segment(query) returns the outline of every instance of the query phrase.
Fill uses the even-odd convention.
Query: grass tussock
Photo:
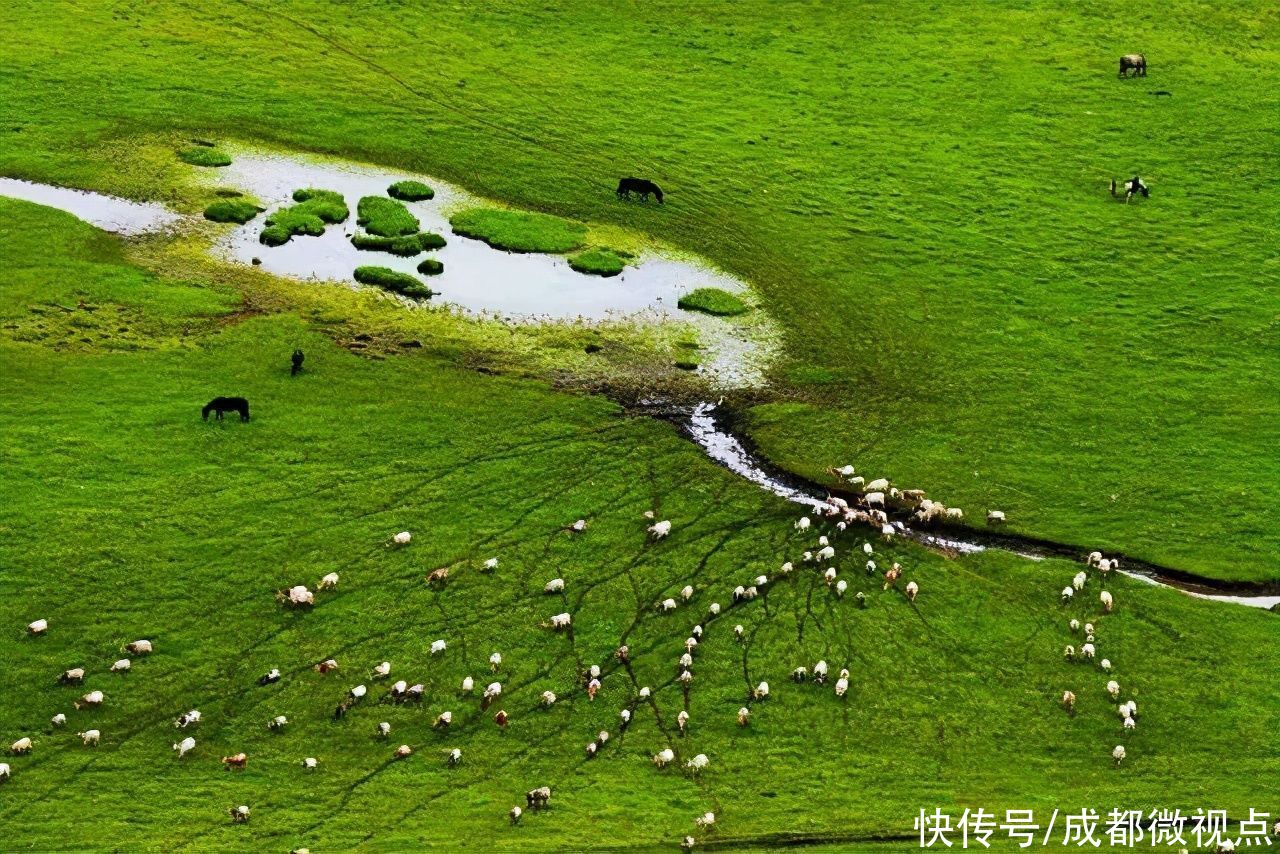
[[[718,316],[730,316],[744,314],[751,308],[735,295],[718,288],[705,287],[697,289],[681,297],[678,302],[678,307],[683,310],[700,312]]]
[[[358,283],[376,286],[389,291],[416,299],[426,299],[432,296],[434,292],[416,278],[408,274],[381,266],[363,266],[355,268],[354,277]]]
[[[444,268],[443,263],[436,259],[432,258],[426,258],[417,265],[417,271],[421,274],[430,276],[442,274]]]
[[[365,196],[360,199],[357,206],[357,223],[373,236],[394,237],[415,234],[419,229],[419,221],[402,203],[394,199],[377,196]]]
[[[231,164],[232,159],[229,155],[217,148],[203,145],[194,145],[179,150],[176,155],[184,162],[192,165],[204,167],[224,167]]]
[[[254,203],[241,199],[226,199],[211,203],[204,209],[204,217],[212,221],[225,223],[230,222],[241,224],[247,223],[256,217],[263,209]]]
[[[620,274],[627,263],[625,258],[619,253],[611,249],[593,248],[569,256],[568,261],[571,268],[581,273],[606,277],[611,277]]]
[[[371,251],[383,251],[404,257],[408,257],[441,248],[446,245],[445,239],[439,235],[431,232],[420,232],[416,234],[388,237],[361,233],[352,236],[351,242],[357,249]]]
[[[546,214],[498,209],[477,208],[461,212],[453,216],[450,221],[453,230],[458,234],[480,240],[497,249],[514,252],[559,253],[572,251],[581,245],[588,231],[584,224]]]
[[[392,198],[404,201],[420,201],[434,198],[434,190],[429,186],[419,181],[413,180],[402,180],[389,186],[387,192]]]
[[[320,236],[328,224],[335,224],[345,221],[349,215],[349,210],[341,194],[333,191],[305,187],[294,192],[293,197],[296,204],[281,208],[266,218],[266,226],[260,236],[260,241],[267,246],[278,246],[287,242],[295,235]]]

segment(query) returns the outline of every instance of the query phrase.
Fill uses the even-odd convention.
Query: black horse
[[[217,420],[222,422],[224,412],[239,412],[241,422],[246,422],[250,420],[249,411],[249,405],[247,399],[240,397],[216,397],[202,408],[202,419],[207,421],[212,410],[215,414]]]
[[[663,203],[663,192],[655,183],[649,180],[632,177],[620,179],[616,192],[619,198],[627,197],[632,192],[638,193],[642,198],[647,199],[650,194],[654,195],[659,203]]]
[[[303,350],[296,349],[295,350],[291,357],[291,362],[292,366],[291,371],[291,375],[296,375],[301,371],[304,358]]]

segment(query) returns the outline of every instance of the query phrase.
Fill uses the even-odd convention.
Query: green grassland
[[[586,225],[545,214],[500,209],[477,208],[458,212],[449,220],[454,233],[481,240],[497,249],[513,252],[559,253],[574,250],[580,246],[587,233]]]
[[[625,267],[627,259],[617,252],[613,250],[601,248],[593,248],[568,256],[568,263],[573,269],[586,274],[608,277],[620,274]]]
[[[626,415],[601,397],[559,393],[540,383],[481,374],[429,347],[396,358],[366,359],[334,345],[332,308],[273,310],[265,297],[181,263],[189,278],[158,275],[135,266],[120,242],[58,212],[0,199],[0,234],[10,262],[0,284],[0,426],[4,495],[0,540],[0,733],[37,742],[0,791],[4,847],[16,850],[450,850],[669,849],[707,809],[719,818],[704,840],[736,848],[777,844],[790,833],[831,842],[833,850],[911,848],[911,820],[923,808],[1222,808],[1236,816],[1277,803],[1280,714],[1270,677],[1280,666],[1276,616],[1111,578],[1116,613],[1099,613],[1096,578],[1071,607],[1060,607],[1056,592],[1078,566],[991,553],[952,560],[909,546],[877,546],[880,562],[900,561],[922,590],[915,604],[861,572],[860,536],[840,536],[836,561],[851,590],[839,601],[805,568],[749,604],[728,608],[730,589],[811,547],[817,532],[794,531],[795,509],[714,466],[663,422]],[[14,330],[39,310],[82,303],[147,318],[149,349],[122,352],[107,328],[79,348]],[[1098,669],[1061,659],[1070,616],[1097,621],[1099,650],[1141,710],[1137,732],[1123,734]],[[715,600],[727,606],[697,649],[687,737],[673,726],[684,699],[674,678],[683,640]],[[504,734],[457,687],[464,675],[501,679],[512,724]],[[849,698],[786,680],[791,668],[820,659],[852,670]],[[336,570],[342,581],[308,612],[282,609],[272,592]],[[428,685],[421,707],[377,704],[386,689],[368,670],[388,659],[396,677]],[[254,420],[202,423],[198,407],[215,394],[248,396]],[[552,808],[511,827],[505,814],[527,788],[553,786]],[[172,720],[192,706],[203,712],[195,753],[178,762]],[[664,747],[712,758],[702,775],[652,767],[650,755]],[[124,643],[144,636],[157,645],[126,677],[105,672]],[[371,696],[338,723],[329,714],[349,686],[368,683]],[[744,730],[733,718],[758,680],[773,687]],[[616,717],[643,684],[655,691],[624,733]],[[606,670],[600,695],[588,702],[578,674],[593,662]],[[105,708],[73,713],[70,701],[92,687],[107,692]],[[89,668],[85,688],[57,687],[53,677],[76,664]],[[664,616],[654,606],[691,582],[693,601]],[[669,538],[650,541],[643,511],[674,522]],[[603,727],[614,735],[597,759],[586,760],[583,746]],[[573,633],[553,633],[540,624],[564,609],[574,615]],[[245,772],[223,772],[218,757],[243,750],[251,757]],[[242,802],[254,810],[249,825],[232,826],[224,810]],[[83,748],[74,733],[92,724],[103,732],[100,747]],[[50,620],[48,635],[31,639],[20,628],[36,616]],[[302,375],[290,377],[287,355],[300,346],[308,355]],[[253,680],[273,666],[285,673],[280,684],[260,688]],[[1074,718],[1057,705],[1066,687],[1080,695]],[[332,655],[343,668],[322,677],[310,665]],[[439,566],[452,570],[442,590],[423,582]],[[611,659],[622,642],[633,651],[629,672]],[[437,734],[430,721],[452,709],[453,729]],[[47,733],[49,716],[67,710],[67,730]],[[563,597],[543,594],[546,579],[567,579]],[[1130,758],[1114,769],[1107,754],[1125,742]],[[389,548],[391,534],[413,530],[408,548]],[[291,720],[283,734],[265,729],[277,713]],[[561,697],[551,710],[537,708],[543,689]],[[505,656],[499,676],[488,676],[490,652]],[[390,759],[401,742],[416,748],[409,760]],[[451,747],[464,750],[459,768],[443,763]],[[383,719],[394,727],[387,742],[373,735]],[[578,517],[590,523],[581,535],[565,530]]]
[[[343,222],[349,215],[349,210],[341,194],[327,190],[306,188],[297,190],[292,194],[295,204],[279,208],[266,218],[266,226],[260,234],[260,241],[269,246],[283,245],[296,235],[320,236],[327,225]]]
[[[429,298],[433,292],[420,281],[413,276],[393,269],[380,266],[360,266],[355,269],[353,276],[358,283],[373,285],[405,296],[421,299]]]
[[[395,199],[410,201],[428,200],[434,198],[434,189],[418,180],[403,180],[394,183],[387,188],[388,195]]]
[[[1280,530],[1271,517],[1280,495],[1280,395],[1276,332],[1277,113],[1280,109],[1280,24],[1272,8],[1253,2],[928,3],[649,3],[614,14],[582,1],[432,8],[429,14],[366,3],[358,11],[313,0],[278,9],[258,0],[203,6],[169,0],[134,9],[22,0],[0,21],[0,40],[23,47],[0,56],[1,172],[151,198],[183,197],[174,146],[193,135],[227,136],[352,157],[439,176],[505,202],[578,220],[624,225],[702,254],[759,287],[763,308],[786,323],[786,356],[773,378],[789,407],[760,410],[758,443],[783,464],[809,474],[839,460],[926,490],[976,517],[989,505],[1003,508],[1017,531],[1133,554],[1207,575],[1280,578]],[[611,193],[618,176],[650,176],[667,190],[666,205],[619,204]],[[1106,194],[1107,180],[1137,172],[1152,186],[1152,198],[1124,206]],[[1117,80],[1116,56],[1139,49],[1149,57],[1148,78]]]
[[[678,301],[678,307],[685,310],[696,311],[719,316],[730,316],[742,314],[749,310],[749,306],[735,295],[718,288],[705,287],[696,289],[680,297]]]

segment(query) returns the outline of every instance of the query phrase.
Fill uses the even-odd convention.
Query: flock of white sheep
[[[931,501],[920,490],[898,490],[883,478],[864,484],[849,465],[831,471],[860,492],[853,504],[834,496],[817,508],[820,515],[838,520],[830,536],[822,534],[800,557],[801,565],[818,573],[835,600],[843,598],[849,586],[834,564],[837,550],[830,540],[854,523],[866,524],[888,540],[896,531],[885,514],[886,507],[908,508],[918,521],[962,518],[962,511]],[[788,560],[772,575],[760,574],[725,591],[730,604],[709,603],[681,646],[674,671],[686,703],[675,719],[681,736],[689,731],[688,695],[694,681],[695,656],[713,623],[730,608],[748,605],[772,585],[798,571]],[[895,589],[905,570],[897,562],[881,571],[871,542],[863,542],[856,551],[868,577],[876,577],[885,590]],[[1070,619],[1070,632],[1084,635],[1078,652],[1073,643],[1064,649],[1067,660],[1095,661],[1098,641],[1095,623]],[[830,665],[821,659],[810,667],[800,664],[789,673],[792,682],[826,685]],[[751,705],[770,698],[769,682],[761,681],[750,690],[735,715],[737,726],[750,726]],[[661,599],[654,608],[660,614],[672,614],[690,605],[697,592],[693,583],[687,583],[675,595]],[[552,792],[545,786],[526,792],[525,807],[513,806],[507,814],[512,824],[519,822],[525,810],[546,808]],[[301,584],[277,593],[277,599],[291,608],[314,607],[317,594]],[[397,679],[386,694],[393,703],[421,700],[426,686]],[[618,714],[619,730],[625,730],[641,704],[652,703],[653,689],[643,685]],[[606,675],[595,663],[582,674],[582,689],[593,702]],[[334,710],[334,718],[340,718],[368,694],[367,685],[354,685]],[[1062,603],[1070,603],[1089,583],[1088,571],[1080,571],[1061,592]],[[656,521],[653,512],[647,512],[649,538],[657,541],[672,534],[671,520]],[[479,708],[487,710],[504,695],[502,682],[494,680],[483,689]],[[1096,552],[1089,556],[1086,569],[1096,569],[1104,579],[1119,563]],[[600,729],[584,747],[587,758],[596,757],[609,743],[610,732]],[[1136,728],[1137,705],[1131,698],[1117,706],[1124,729]],[[669,745],[652,753],[652,764],[661,770],[677,761],[677,752]],[[572,630],[572,613],[552,613],[543,626],[554,631]],[[682,763],[689,774],[696,775],[711,766],[709,756],[699,752]],[[85,693],[75,704],[76,711],[95,708],[106,700],[102,690]],[[835,698],[844,698],[849,690],[850,670],[841,667],[833,686]],[[179,716],[174,727],[185,730],[202,722],[201,712],[193,708]],[[180,760],[196,748],[196,739],[189,735],[172,745]],[[548,580],[542,588],[546,595],[564,594],[567,582],[559,577]],[[249,760],[244,752],[221,758],[226,768],[243,769]],[[84,668],[71,668],[61,675],[60,682],[78,684],[86,678]],[[315,590],[335,590],[341,579],[335,571],[322,577]],[[32,752],[32,738],[22,737],[9,747],[14,756]],[[393,667],[385,660],[372,667],[371,679],[389,679]],[[152,653],[151,641],[138,640],[125,647],[134,656]],[[913,579],[901,588],[906,601],[915,604],[921,588]],[[242,805],[227,810],[234,823],[248,822],[250,807]],[[446,731],[453,720],[452,710],[436,715],[432,728]],[[697,831],[714,825],[716,815],[707,811],[693,819]],[[88,728],[78,734],[86,746],[99,744],[101,731]],[[280,731],[290,724],[285,715],[275,715],[266,724],[267,730]],[[413,542],[411,532],[394,534],[388,545],[403,547]],[[133,662],[123,657],[106,669],[114,673],[128,672]],[[338,662],[331,658],[313,666],[322,675],[338,669]],[[27,630],[33,636],[48,632],[47,620],[32,621]],[[1105,691],[1113,701],[1119,701],[1121,686],[1113,679],[1106,683]],[[559,699],[554,691],[542,691],[539,705],[548,709]],[[1103,589],[1098,598],[1105,614],[1114,608],[1112,595]],[[1062,704],[1074,714],[1077,694],[1067,689],[1062,696]],[[451,748],[444,760],[451,767],[462,763],[462,750]],[[489,658],[490,670],[497,675],[503,666],[502,654],[495,651]],[[262,686],[282,679],[276,667],[257,679]],[[448,569],[434,571],[426,580],[434,586],[447,580]],[[442,655],[448,647],[445,638],[430,643],[430,655]],[[618,664],[627,665],[630,651],[624,644],[613,653]],[[506,727],[511,717],[501,708],[492,716],[496,726]],[[808,516],[798,519],[793,527],[803,534],[815,524]],[[473,694],[476,681],[468,675],[460,685],[463,696]],[[400,760],[413,755],[413,747],[403,743],[392,754]],[[375,734],[384,739],[391,735],[390,722],[378,722]],[[1124,745],[1117,745],[1111,754],[1117,765],[1126,757]],[[737,642],[746,642],[746,629],[738,623],[732,631]],[[316,769],[319,760],[307,756],[300,763],[305,770]],[[580,534],[588,525],[580,519],[565,529]],[[483,570],[494,570],[500,561],[495,556],[483,562]],[[51,720],[54,727],[65,726],[67,717],[61,712]],[[990,511],[988,522],[1004,522],[1002,511]],[[1104,657],[1097,662],[1103,673],[1110,672],[1111,662]],[[9,764],[0,764],[0,782],[11,774]],[[865,593],[856,593],[857,604],[866,607]],[[697,840],[687,835],[682,843],[689,848]]]

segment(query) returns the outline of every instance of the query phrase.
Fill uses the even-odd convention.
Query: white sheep
[[[489,658],[489,663],[492,671],[495,672],[499,669],[502,663],[502,655],[498,652],[493,652]]]
[[[1003,511],[995,510],[990,510],[987,514],[987,520],[988,524],[995,524],[1004,523],[1006,520],[1006,515]]]
[[[278,715],[268,722],[267,727],[269,730],[276,731],[281,731],[288,723],[287,717],[283,715]]]
[[[870,542],[864,542],[862,549],[865,555],[870,556],[874,553],[874,549]]]
[[[690,636],[692,637],[687,638],[684,645],[686,652],[690,653],[697,647],[699,642],[696,637]]]
[[[1107,682],[1106,687],[1107,692],[1113,700],[1118,699],[1120,691],[1120,684],[1115,680],[1111,680]]]
[[[246,805],[241,805],[230,809],[229,813],[234,823],[244,823],[248,821],[250,813],[250,808]]]
[[[792,562],[788,561],[783,563],[779,569],[779,573],[784,576],[790,574],[794,568]]]
[[[429,651],[432,656],[446,651],[447,647],[446,641],[443,639],[438,639],[433,641],[430,645]]]
[[[37,635],[45,633],[48,627],[48,620],[41,618],[43,619],[38,619],[28,624],[27,629],[30,634]]]
[[[461,691],[464,693],[470,693],[474,688],[474,679],[470,676],[465,676],[461,683]]]
[[[762,587],[766,586],[769,582],[768,576],[763,574],[756,577],[755,582],[756,587]]]
[[[147,639],[139,639],[125,645],[124,650],[129,653],[135,655],[141,655],[153,653],[153,645],[151,641]]]
[[[914,581],[910,581],[905,588],[905,592],[909,601],[914,602],[917,597],[919,590],[919,585]]]
[[[9,750],[12,755],[20,755],[29,754],[33,748],[33,740],[29,737],[22,737],[11,744]]]
[[[816,559],[819,561],[824,561],[832,559],[835,555],[835,551],[834,547],[827,545],[829,546],[824,547],[816,553]]]
[[[828,671],[828,666],[825,660],[820,660],[814,666],[813,671],[814,681],[820,684],[824,684]]]
[[[288,601],[294,605],[314,605],[314,594],[303,585],[297,585],[289,589],[287,596]]]
[[[705,828],[711,826],[715,821],[715,814],[709,811],[694,819],[694,824],[700,828]]]
[[[110,672],[121,672],[119,673],[128,672],[131,668],[131,659],[123,658],[114,662],[110,668]]]
[[[200,722],[201,718],[200,710],[192,709],[180,716],[175,722],[175,728],[180,728],[184,729],[189,726]]]
[[[748,726],[750,711],[747,707],[742,707],[738,710],[737,717],[737,724],[741,727]]]
[[[849,687],[849,681],[847,676],[842,676],[835,682],[835,693],[837,697],[844,697]]]
[[[1064,657],[1068,660],[1073,660],[1076,654],[1076,648],[1072,645],[1068,645],[1064,647]]]
[[[493,682],[486,687],[483,693],[483,698],[486,700],[491,700],[500,696],[502,692],[502,686],[500,682]]]
[[[195,737],[188,736],[177,743],[173,744],[173,750],[177,751],[178,755],[178,759],[182,759],[187,753],[194,749],[196,742]]]
[[[669,748],[665,748],[653,756],[652,761],[659,768],[663,768],[669,763],[674,761],[675,755],[673,750]]]
[[[412,538],[412,534],[408,531],[403,531],[394,535],[393,540],[394,543],[401,546],[409,544]]]
[[[1088,554],[1086,561],[1087,565],[1091,566],[1095,565],[1104,557],[1100,551],[1093,551]]]
[[[714,602],[709,606],[708,611],[711,616],[716,616],[720,614],[721,608],[720,604],[718,602]]]
[[[1063,588],[1060,595],[1062,603],[1067,603],[1074,597],[1074,589],[1070,586],[1068,586]]]
[[[1081,625],[1078,619],[1072,618],[1069,622],[1069,629],[1073,632],[1079,631]]]
[[[313,757],[307,757],[302,760],[302,767],[307,770],[314,770],[318,765],[318,760]]]
[[[0,763],[0,782],[8,780],[11,775],[11,769],[9,763]]]
[[[829,586],[834,582],[837,576],[837,571],[835,567],[830,567],[824,571],[824,581]]]
[[[1098,568],[1103,575],[1107,574],[1113,569],[1118,568],[1118,560],[1110,559],[1100,559],[1098,562]]]
[[[620,724],[620,728],[625,729],[631,721],[632,714],[630,710],[624,708],[619,712]]]
[[[1084,631],[1086,634],[1091,636],[1095,633],[1094,626],[1092,623],[1084,623]]]
[[[676,599],[670,598],[662,600],[659,606],[660,610],[665,613],[667,612],[674,611],[677,607]]]
[[[58,727],[65,725],[67,720],[65,713],[57,713],[51,717],[51,726]]]
[[[638,694],[638,698],[641,700],[645,700],[649,699],[651,695],[651,691],[648,686],[644,686],[639,689]]]
[[[77,733],[85,746],[98,745],[100,740],[100,731],[96,729],[91,729],[86,731]]]
[[[964,516],[963,509],[956,507],[950,507],[945,509],[945,518],[952,520],[962,520]]]
[[[105,701],[105,696],[102,691],[96,690],[87,693],[74,703],[74,707],[78,710],[85,707],[96,707],[101,705]]]
[[[1109,672],[1112,668],[1110,660],[1106,658],[1102,658],[1100,662],[1100,668],[1105,671]]]
[[[672,524],[669,520],[662,520],[647,528],[647,530],[653,539],[660,539],[668,535],[670,532]]]
[[[1124,745],[1116,745],[1111,754],[1115,764],[1118,766],[1126,757],[1126,751]]]
[[[700,624],[694,626],[691,630],[691,636],[700,640],[703,634],[703,629]]]
[[[821,535],[818,539],[818,544],[821,548],[830,545],[829,538],[825,535]]]
[[[447,760],[447,765],[451,767],[457,766],[462,761],[462,752],[459,748],[455,748],[450,751]]]
[[[437,715],[433,722],[433,729],[440,730],[448,729],[452,722],[452,713],[449,709]]]
[[[847,464],[834,470],[834,473],[842,477],[849,477],[855,474],[854,466]]]
[[[570,527],[571,530],[579,533],[585,530],[587,526],[587,521],[584,519],[577,519]]]
[[[690,670],[686,669],[679,674],[678,679],[684,686],[690,684],[693,679],[693,675]]]
[[[692,666],[693,660],[692,655],[685,651],[678,660],[679,667],[687,668]]]
[[[482,566],[484,570],[491,571],[497,568],[499,564],[499,559],[495,556],[484,561]]]
[[[803,666],[799,666],[792,671],[792,680],[798,683],[804,682],[808,675],[808,669]]]
[[[387,661],[382,661],[373,668],[373,676],[376,678],[380,678],[388,676],[391,670],[391,664]]]
[[[1124,729],[1131,730],[1136,728],[1136,720],[1131,716],[1123,719],[1122,724]]]
[[[869,492],[878,491],[886,491],[890,486],[890,481],[885,478],[878,478],[865,484],[865,490]]]
[[[735,625],[733,630],[735,638],[741,640],[744,636],[745,629],[742,624]]]
[[[1100,600],[1106,612],[1111,612],[1113,608],[1113,597],[1109,592],[1104,590],[1100,594]]]
[[[512,807],[508,814],[512,825],[519,823],[523,812],[522,808],[517,805]]]
[[[847,589],[847,582],[842,579],[835,584],[835,593],[837,597],[843,597]]]
[[[795,529],[803,531],[808,529],[811,524],[809,517],[800,517],[794,524]]]
[[[758,700],[766,699],[769,695],[770,690],[767,682],[761,681],[753,692],[753,697]]]
[[[1074,710],[1076,699],[1076,695],[1071,690],[1064,690],[1062,697],[1062,705],[1069,711]]]
[[[690,716],[688,712],[682,709],[677,716],[677,725],[679,730],[682,734],[685,733]]]
[[[388,721],[378,722],[376,730],[378,735],[383,738],[388,737],[391,731],[391,725]]]
[[[1081,652],[1084,658],[1089,659],[1093,659],[1096,653],[1095,646],[1091,643],[1084,643],[1081,648]]]
[[[867,492],[864,496],[864,501],[869,508],[872,507],[884,508],[885,504],[885,493],[882,491],[877,491],[873,492]]]
[[[709,764],[709,758],[704,754],[698,754],[686,763],[686,767],[695,772],[705,769]]]
[[[556,694],[549,690],[544,690],[541,695],[541,703],[543,707],[549,708],[556,702],[557,698]]]
[[[322,590],[335,589],[339,582],[339,574],[336,572],[330,572],[323,576],[317,584],[317,589]]]
[[[572,621],[572,615],[566,612],[554,615],[550,618],[550,624],[553,629],[558,630],[569,627]]]
[[[1072,582],[1072,587],[1077,591],[1083,589],[1087,580],[1087,575],[1085,572],[1081,571],[1074,576]]]

